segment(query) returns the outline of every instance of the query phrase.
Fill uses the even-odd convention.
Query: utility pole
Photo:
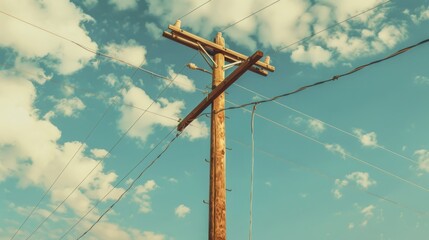
[[[267,71],[273,71],[276,69],[269,64],[269,57],[266,58],[264,62],[259,61],[264,54],[259,50],[249,57],[226,48],[225,47],[225,41],[220,31],[212,42],[181,29],[181,23],[179,19],[174,25],[169,25],[170,32],[164,31],[163,36],[170,39],[199,51],[207,62],[211,65],[212,71],[212,90],[205,99],[190,112],[178,125],[178,131],[182,131],[212,103],[211,116],[211,135],[210,158],[210,182],[209,215],[209,229],[208,240],[226,240],[226,173],[225,169],[226,165],[225,122],[225,114],[223,110],[225,107],[225,100],[224,91],[248,70],[264,76],[268,75]],[[239,66],[225,79],[225,69],[237,65]],[[225,62],[231,63],[225,66]]]

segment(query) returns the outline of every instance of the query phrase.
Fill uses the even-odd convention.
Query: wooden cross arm
[[[210,94],[199,103],[178,125],[177,130],[181,132],[195,119],[221,94],[239,78],[251,67],[260,59],[262,58],[263,54],[261,51],[256,51],[253,55],[248,58],[242,63],[225,79],[209,93]]]

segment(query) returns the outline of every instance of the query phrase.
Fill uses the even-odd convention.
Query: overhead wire
[[[184,19],[186,17],[202,7],[211,2],[213,0],[209,0],[197,6],[193,9],[177,19],[181,20]]]
[[[423,186],[410,180],[404,178],[381,167],[375,165],[367,161],[361,159],[352,155],[349,153],[345,152],[343,155],[348,158],[356,161],[360,163],[376,170],[382,173],[398,180],[409,185],[417,188],[422,190],[426,192],[429,192],[429,188]],[[263,119],[279,127],[283,128],[300,136],[316,143],[323,146],[325,149],[328,144],[316,139],[296,130],[262,115],[255,113],[255,115],[262,119]],[[251,111],[244,107],[240,108],[249,113],[251,112]],[[237,104],[227,100],[228,103],[232,104],[237,106]]]
[[[42,195],[42,197],[38,200],[36,204],[31,210],[24,220],[20,225],[11,238],[12,239],[14,239],[18,233],[40,205],[47,195],[58,181],[59,179],[75,157],[82,149],[89,138],[93,133],[95,130],[99,125],[106,115],[110,108],[107,108],[95,124],[90,130],[89,132],[76,150],[72,156],[67,162],[60,172],[55,178],[48,188]]]
[[[292,111],[302,115],[308,118],[319,121],[323,124],[331,128],[356,139],[360,140],[360,137],[350,132],[340,128],[332,124],[303,112],[280,102],[276,100],[272,101],[272,102],[284,108]],[[405,160],[415,164],[418,164],[418,162],[406,156],[388,148],[381,145],[377,143],[374,143],[374,147],[375,147],[390,153]],[[236,83],[233,84],[233,85],[244,90],[256,95],[265,99],[269,99],[268,97],[255,91],[243,86]]]
[[[310,88],[324,84],[329,82],[338,80],[343,77],[350,75],[372,65],[377,64],[404,53],[416,47],[429,42],[429,39],[425,39],[425,40],[401,49],[385,57],[357,67],[345,73],[333,76],[329,79],[321,81],[311,84],[300,87],[290,92],[284,93],[264,100],[254,101],[236,106],[225,108],[218,111],[223,111],[236,109],[256,104],[261,104],[274,101],[281,98],[295,94]]]
[[[247,19],[272,6],[281,1],[282,0],[277,0],[273,2],[256,11],[241,19],[233,23],[228,25],[219,31],[222,32],[223,32],[234,26]]]
[[[303,42],[305,42],[317,35],[318,35],[333,28],[351,20],[366,13],[376,9],[390,2],[391,2],[391,0],[387,0],[368,9],[364,11],[360,12],[334,24],[327,27],[310,35],[299,40],[282,47],[279,48],[275,50],[275,52],[279,52],[297,44]]]
[[[8,13],[1,10],[0,9],[0,13],[31,26],[48,33],[61,39],[69,42],[74,44],[79,47],[87,51],[95,54],[101,56],[117,61],[149,74],[155,77],[170,81],[170,82],[164,90],[168,87],[173,83],[174,79],[169,78],[161,75],[154,72],[141,67],[142,66],[137,66],[126,61],[95,50],[89,48],[79,43],[61,35],[25,20]],[[43,195],[40,201],[36,205],[31,212],[26,218],[19,228],[23,228],[22,227],[28,219],[34,212],[51,189],[53,185],[57,182],[59,177],[60,177],[71,161],[75,157],[72,157],[66,166],[62,170],[60,174],[59,174],[54,182]],[[39,229],[41,225],[39,225],[36,229],[27,239],[28,239]],[[42,224],[51,216],[53,212],[42,222]],[[13,239],[19,231],[18,229],[11,239]],[[186,15],[188,15],[198,9],[194,9]],[[206,3],[198,7],[202,7]],[[194,55],[191,60],[196,56]],[[78,150],[79,152],[79,148],[75,154],[75,156]],[[55,212],[58,208],[53,211]],[[135,71],[133,75],[137,72]],[[97,167],[100,162],[98,162]],[[88,175],[92,172],[91,171]],[[149,109],[151,105],[150,104]]]
[[[43,31],[48,33],[54,36],[71,43],[83,49],[96,55],[102,56],[119,62],[134,68],[142,71],[155,77],[163,79],[170,80],[170,79],[163,76],[145,68],[136,65],[128,62],[122,59],[97,51],[86,46],[71,39],[56,33],[45,28],[39,26],[23,19],[6,12],[0,9],[0,13],[26,24]]]
[[[337,178],[330,175],[317,168],[308,166],[302,163],[295,161],[290,160],[267,151],[259,148],[255,148],[255,150],[274,160],[278,160],[286,162],[306,171],[328,180],[336,180]],[[402,203],[398,201],[364,189],[358,187],[354,185],[347,185],[357,191],[362,192],[368,195],[381,200],[392,204],[397,206],[397,207],[405,209],[414,213],[420,216],[425,216],[429,215],[429,213],[421,210],[416,209],[413,207]],[[251,146],[233,138],[229,140],[247,148],[251,148]]]
[[[255,104],[252,109],[251,116],[251,122],[250,126],[251,134],[251,164],[250,185],[250,200],[249,207],[250,205],[249,216],[249,240],[252,240],[253,219],[253,206],[254,178],[255,148],[255,142],[254,137],[255,133],[254,126],[254,119],[256,108],[257,105]]]
[[[76,239],[80,239],[84,236],[90,231],[91,231],[96,224],[112,209],[134,185],[136,181],[140,179],[147,170],[155,164],[168,149],[175,140],[180,136],[181,132],[177,132],[177,133],[174,138],[171,139],[167,144],[159,155],[149,163],[149,165],[142,171],[140,173],[130,184],[126,190],[120,195],[118,199],[114,201],[114,203],[107,208],[93,224],[81,235]]]
[[[134,165],[127,173],[124,177],[122,177],[120,181],[119,181],[100,199],[83,215],[79,218],[79,220],[72,225],[59,239],[62,239],[67,235],[85,218],[102,202],[106,199],[109,194],[115,189],[133,172],[158,148],[173,132],[176,128],[176,126],[164,136],[147,154],[141,158],[141,160]]]
[[[83,183],[91,174],[106,158],[119,144],[123,139],[131,130],[144,115],[147,111],[145,109],[137,118],[127,129],[115,142],[109,149],[103,158],[100,159],[97,163],[87,174],[81,181],[70,193],[46,218],[42,221],[30,235],[30,236],[26,238],[26,240],[33,236],[36,231],[59,209],[59,207],[63,205],[68,199]],[[163,94],[174,82],[174,81],[185,68],[187,66],[183,66],[182,68],[172,81],[167,84],[158,94],[152,101],[146,109],[148,110],[152,107],[154,103],[158,101],[159,99]],[[197,55],[196,52],[190,60],[191,61]]]

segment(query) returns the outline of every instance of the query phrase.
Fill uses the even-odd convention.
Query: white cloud
[[[177,215],[179,218],[183,218],[190,213],[191,209],[183,204],[180,204],[175,210],[176,217]]]
[[[349,1],[324,0],[314,3],[309,0],[291,0],[289,1],[279,1],[272,6],[228,29],[224,33],[228,40],[252,50],[261,45],[265,48],[279,49],[331,26],[361,12],[365,11],[381,3],[381,0]],[[404,24],[396,22],[387,16],[392,8],[376,8],[324,32],[293,48],[284,48],[283,52],[292,52],[291,59],[296,62],[306,63],[314,66],[330,66],[336,62],[341,62],[352,58],[373,55],[393,46],[405,39],[407,30]],[[261,5],[260,1],[254,0],[238,1],[216,0],[188,16],[182,24],[184,28],[190,28],[190,31],[208,38],[214,37],[212,29],[221,29],[260,9],[269,3]],[[149,14],[159,17],[162,25],[173,24],[176,18],[184,14],[190,9],[186,6],[195,6],[199,5],[199,0],[184,0],[172,2],[168,0],[146,0]],[[222,18],[218,19],[217,12],[224,13]],[[285,14],[284,9],[288,9],[288,14]]]
[[[143,65],[147,63],[146,56],[147,51],[145,47],[141,45],[139,45],[136,41],[131,39],[127,42],[123,42],[119,44],[115,43],[110,43],[103,47],[103,48],[106,53],[106,54],[124,61],[129,63],[135,66],[138,66]],[[118,62],[118,63],[123,64],[123,63]]]
[[[388,25],[384,27],[383,27],[381,31],[378,34],[379,39],[388,47],[391,48],[406,38],[406,30],[404,26],[400,26]]]
[[[145,22],[145,27],[147,30],[151,35],[154,39],[161,39],[163,30],[156,25],[155,23],[151,22],[147,22],[146,24]]]
[[[109,4],[114,5],[115,9],[121,11],[132,9],[136,9],[138,5],[138,0],[109,0]]]
[[[371,204],[371,205],[366,206],[368,207],[364,207],[361,211],[362,214],[367,218],[369,218],[373,216],[374,214],[374,212],[375,206]]]
[[[102,221],[95,225],[94,227],[87,235],[87,239],[96,239],[115,240],[119,239],[124,240],[165,240],[168,238],[163,234],[161,234],[150,231],[143,231],[143,232],[138,229],[132,228],[124,228],[117,224],[104,221]],[[89,227],[88,221],[82,225],[88,225],[84,227]],[[86,230],[85,228],[80,231]]]
[[[332,65],[331,59],[332,55],[329,51],[320,46],[315,46],[311,45],[306,50],[304,46],[300,45],[297,49],[292,52],[291,58],[294,62],[305,63],[310,63],[314,68],[318,65],[323,65],[328,66]]]
[[[366,190],[370,187],[376,184],[376,181],[370,178],[369,173],[365,172],[353,172],[345,176],[345,179],[336,179],[334,183],[335,183],[335,187],[331,191],[336,199],[339,199],[343,197],[341,190],[348,185],[353,182],[359,187],[365,190]]]
[[[82,4],[87,7],[90,8],[91,8],[97,5],[98,1],[99,0],[83,0]]]
[[[341,189],[349,184],[350,183],[346,180],[336,179],[335,182],[335,186],[336,186],[332,191],[333,194],[336,199],[338,199],[342,198],[343,194],[342,195]]]
[[[109,152],[108,151],[104,149],[94,148],[95,149],[91,149],[90,151],[93,156],[93,157],[98,158],[103,158],[109,154]]]
[[[349,223],[348,228],[349,229],[354,229],[355,226],[354,223]]]
[[[72,74],[87,65],[89,61],[96,56],[92,53],[86,51],[71,43],[9,17],[2,15],[0,22],[0,27],[2,30],[0,37],[0,47],[9,47],[15,50],[20,57],[28,59],[37,60],[43,59],[49,62],[48,65],[61,74]],[[49,30],[66,37],[71,37],[75,41],[93,50],[97,50],[97,44],[91,40],[87,32],[82,25],[83,22],[94,21],[91,17],[83,13],[82,10],[69,1],[63,0],[49,0],[41,2],[40,1],[20,0],[19,3],[14,0],[4,0],[0,2],[0,8],[4,11],[10,13],[31,23]]]
[[[340,190],[341,189],[333,189],[332,192],[333,193],[335,198],[338,199],[342,198],[343,195],[342,194]]]
[[[100,78],[104,80],[107,84],[108,85],[112,87],[116,85],[118,83],[118,79],[116,75],[112,73],[111,73],[106,76],[104,75],[100,77]]]
[[[168,80],[164,79],[165,85],[169,85],[171,82],[171,85],[177,87],[182,90],[188,92],[195,92],[196,88],[193,81],[185,75],[177,73],[173,70],[171,66],[168,69],[168,74],[173,81],[172,82]]]
[[[36,89],[31,82],[19,76],[11,75],[0,70],[0,117],[0,153],[0,158],[3,162],[0,166],[0,181],[13,177],[18,180],[18,185],[23,188],[31,186],[47,190],[52,181],[68,162],[71,156],[75,155],[73,160],[52,190],[50,196],[52,201],[56,203],[63,200],[70,192],[87,174],[99,162],[85,155],[86,145],[76,141],[60,143],[61,131],[47,119],[41,119],[38,113],[38,109],[33,108],[36,97]],[[91,206],[93,201],[101,198],[108,191],[113,188],[112,184],[118,176],[113,172],[106,173],[101,162],[81,185],[81,186],[69,199],[65,204],[77,214],[84,214]],[[115,188],[113,192],[106,200],[113,199],[124,190]]]
[[[131,84],[128,88],[122,90],[123,102],[125,104],[139,107],[140,109],[133,108],[125,105],[120,107],[121,115],[118,124],[120,130],[125,131],[142,115],[143,111],[142,109],[147,109],[152,104],[150,109],[151,113],[156,111],[157,115],[147,113],[142,116],[134,127],[129,131],[128,135],[138,139],[143,142],[145,142],[148,136],[152,134],[155,126],[170,127],[176,126],[179,123],[168,118],[180,119],[180,112],[184,109],[184,102],[179,100],[175,101],[170,101],[164,98],[160,98],[157,102],[153,103],[153,101],[144,90]],[[187,127],[182,136],[184,136],[191,140],[206,137],[208,136],[208,129],[205,123],[195,120]],[[166,116],[170,118],[161,117],[163,116]]]
[[[308,124],[310,128],[313,132],[320,133],[324,131],[325,130],[325,126],[324,123],[317,119],[310,119],[308,122]]]
[[[351,181],[353,181],[360,187],[364,189],[367,189],[371,186],[376,184],[376,181],[371,179],[370,178],[369,173],[365,172],[354,172],[346,176],[347,179]]]
[[[198,139],[207,137],[209,134],[209,129],[206,123],[201,121],[197,119],[196,119],[183,131],[182,136],[186,137],[191,141]]]
[[[359,139],[362,145],[366,147],[375,147],[378,145],[377,141],[377,137],[375,132],[371,132],[364,134],[362,129],[354,129],[353,132]]]
[[[412,21],[416,24],[420,24],[422,21],[429,20],[429,6],[427,7],[423,5],[422,6],[414,10],[414,13],[411,13],[409,9],[404,10],[404,14],[409,15]]]
[[[145,184],[135,187],[135,193],[133,197],[133,201],[139,204],[139,211],[143,213],[147,213],[152,211],[149,193],[150,192],[157,188],[157,183],[153,180],[148,180]]]
[[[32,62],[26,60],[21,58],[17,58],[15,62],[15,64],[14,68],[16,69],[16,73],[21,75],[27,79],[35,82],[39,84],[43,84],[47,81],[51,80],[53,76],[54,75],[46,75],[45,70],[39,67],[36,63]]]
[[[147,109],[152,104],[149,110],[156,113],[161,116],[156,115],[145,113],[133,128],[129,131],[128,135],[139,139],[143,142],[145,142],[147,138],[153,131],[155,126],[158,125],[166,127],[173,127],[177,125],[177,122],[163,117],[162,116],[166,116],[173,118],[178,119],[181,111],[184,107],[184,102],[180,101],[175,101],[171,102],[164,98],[161,98],[158,102],[152,103],[153,101],[147,93],[142,89],[132,85],[129,89],[122,90],[123,102],[130,105],[137,106],[142,109]],[[121,113],[121,117],[118,122],[120,130],[125,131],[143,114],[143,110],[138,109],[123,105],[120,109]]]
[[[68,97],[69,97],[75,93],[75,86],[72,84],[68,83],[64,85],[63,85],[62,89],[61,89],[64,95]]]
[[[345,159],[345,157],[349,154],[346,151],[341,145],[337,144],[325,144],[325,148],[330,151],[334,153],[340,154],[343,159]]]
[[[429,172],[429,151],[424,149],[422,149],[415,151],[414,154],[417,155],[418,159],[418,168],[419,170]]]
[[[429,77],[419,75],[417,76],[416,76],[414,81],[415,81],[416,84],[420,84],[429,85]]]
[[[70,117],[75,117],[77,112],[77,111],[85,109],[86,106],[85,105],[78,97],[75,97],[71,98],[65,98],[58,100],[57,104],[55,106],[55,110],[61,113],[65,116]]]

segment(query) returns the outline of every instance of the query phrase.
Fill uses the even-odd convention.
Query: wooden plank
[[[248,57],[242,54],[232,50],[226,48],[217,44],[200,37],[184,30],[173,25],[169,25],[169,29],[172,30],[173,34],[177,34],[188,40],[192,42],[198,42],[205,47],[208,47],[219,52],[222,52],[225,56],[225,58],[229,58],[234,59],[241,61],[245,61]],[[260,61],[258,61],[254,64],[266,70],[273,72],[275,71],[275,67],[267,63]]]
[[[192,110],[179,124],[177,128],[178,131],[182,131],[196,118],[213,102],[213,100],[226,90],[230,86],[250,68],[257,61],[264,55],[261,51],[257,51],[251,56],[242,63],[221,83],[212,90],[207,97],[201,101],[199,105]]]
[[[176,34],[173,34],[169,32],[165,32],[164,31],[163,36],[169,39],[177,42],[184,45],[196,50],[199,50],[199,47],[197,43],[188,39],[183,37]],[[248,70],[266,77],[268,73],[267,71],[254,66],[251,66]],[[230,63],[236,62],[241,60],[237,58],[233,58],[232,56],[225,56],[225,61],[229,62]],[[211,55],[214,55],[216,50],[206,46],[205,48],[207,52]]]

